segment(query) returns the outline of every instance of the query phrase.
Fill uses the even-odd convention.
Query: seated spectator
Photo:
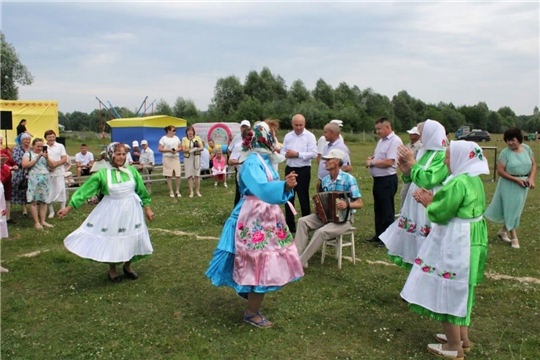
[[[131,149],[129,145],[125,144],[124,143],[127,152],[126,153],[126,160],[125,165],[133,165],[133,159],[131,155]]]
[[[149,148],[147,140],[142,140],[141,143],[142,150],[140,151],[140,155],[138,168],[139,172],[142,172],[142,177],[145,183],[146,188],[149,194],[151,193],[152,184],[147,181],[151,180],[150,176],[153,170],[155,161],[154,154],[153,150]]]
[[[213,159],[212,176],[215,180],[214,186],[216,189],[218,185],[218,181],[224,181],[224,187],[227,188],[227,181],[226,172],[227,166],[225,158],[223,155],[221,148],[218,148],[216,154],[216,155]]]
[[[73,178],[73,174],[71,171],[71,166],[70,162],[66,162],[64,165],[64,174],[65,186],[68,187],[79,186],[79,184],[75,182],[75,179]],[[69,159],[69,154],[68,157]]]
[[[80,148],[80,152],[75,155],[75,159],[77,170],[77,180],[79,187],[82,182],[81,176],[90,176],[90,170],[94,163],[94,155],[90,152],[89,152],[86,144],[81,144]],[[66,165],[69,165],[67,172],[71,166],[70,162],[67,162]]]
[[[325,161],[325,169],[330,173],[322,179],[321,184],[323,191],[335,191],[350,192],[350,201],[349,205],[345,200],[338,200],[336,204],[337,209],[342,210],[352,209],[349,215],[349,219],[343,223],[323,223],[316,214],[311,214],[300,218],[297,225],[297,229],[295,240],[302,264],[307,267],[308,260],[312,257],[325,240],[329,240],[346,232],[352,226],[355,209],[361,209],[363,205],[360,192],[355,178],[351,175],[341,170],[345,156],[344,152],[338,149],[333,149],[321,158]],[[311,241],[307,244],[310,230],[315,230]]]
[[[209,175],[210,173],[211,163],[209,150],[205,147],[204,146],[204,141],[203,144],[203,150],[201,151],[200,160],[200,169],[201,175]]]
[[[133,148],[131,151],[131,155],[133,162],[132,160],[132,165],[138,165],[140,161],[140,152],[138,140],[137,142],[136,140],[132,142],[132,146]]]

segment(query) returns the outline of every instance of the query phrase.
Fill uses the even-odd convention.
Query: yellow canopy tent
[[[7,136],[5,130],[1,130],[1,134],[4,138],[4,147],[7,143],[9,148],[15,146],[15,139],[17,135],[16,128],[22,118],[27,120],[26,126],[27,131],[35,137],[43,137],[44,132],[51,129],[55,131],[57,135],[59,134],[58,123],[58,105],[57,101],[49,100],[0,100],[0,111],[12,111],[12,130],[7,130]]]

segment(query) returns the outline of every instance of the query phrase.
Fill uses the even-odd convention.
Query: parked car
[[[465,140],[474,141],[479,142],[477,141],[483,142],[490,141],[491,139],[490,133],[486,131],[474,130],[469,133],[460,137],[459,140]]]

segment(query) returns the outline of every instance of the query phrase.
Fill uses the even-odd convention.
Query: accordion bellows
[[[345,200],[349,204],[350,200],[350,192],[334,191],[316,193],[313,197],[315,204],[316,212],[320,220],[324,223],[334,222],[337,223],[343,223],[349,220],[350,208],[349,206],[344,210],[337,210],[337,200]]]

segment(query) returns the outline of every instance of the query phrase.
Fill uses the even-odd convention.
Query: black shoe
[[[23,217],[27,218],[28,216],[28,214],[27,213],[23,213]]]
[[[378,242],[382,241],[377,237],[379,236],[374,236],[370,238],[366,238],[365,241],[370,242]]]
[[[17,224],[11,219],[10,219],[5,222],[8,224],[13,224],[11,225]]]
[[[122,279],[121,277],[117,275],[117,276],[113,278],[113,276],[112,278],[109,272],[108,273],[108,278],[114,283],[119,283],[123,280]]]
[[[376,242],[375,247],[379,248],[383,248],[386,247],[384,243],[381,241],[377,242],[377,244]]]
[[[138,279],[138,274],[135,272],[129,272],[123,267],[124,274],[130,279],[134,280]]]
[[[245,300],[248,300],[248,293],[237,293],[238,296]]]

